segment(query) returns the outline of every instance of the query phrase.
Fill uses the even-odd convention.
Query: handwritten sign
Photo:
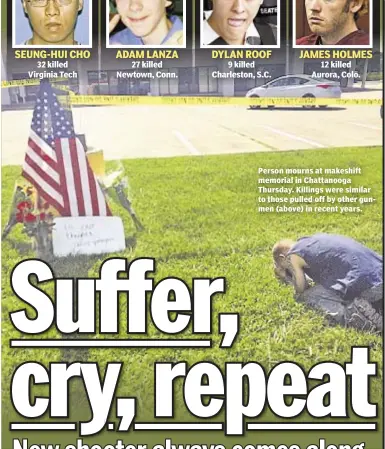
[[[62,217],[55,218],[52,237],[53,243],[53,251],[55,256],[60,257],[71,255],[91,255],[116,252],[121,251],[125,249],[125,242],[123,224],[121,218],[117,217]]]

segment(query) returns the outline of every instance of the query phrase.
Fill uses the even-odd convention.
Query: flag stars
[[[68,116],[67,109],[61,105],[55,94],[54,94],[48,90],[47,92],[40,91],[39,97],[37,100],[32,119],[32,128],[54,151],[58,150],[55,147],[55,138],[69,138],[74,137],[74,127],[72,121],[72,117]]]

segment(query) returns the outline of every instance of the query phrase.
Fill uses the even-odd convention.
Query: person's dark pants
[[[357,298],[350,301],[346,301],[333,291],[325,288],[320,285],[317,285],[308,289],[302,294],[296,297],[297,301],[323,314],[330,325],[340,325],[346,327],[350,327],[369,332],[382,333],[383,327],[383,285],[375,287],[364,292]]]
[[[384,304],[384,288],[383,284],[382,284],[365,291],[360,295],[360,299],[365,300],[366,300],[372,305],[375,310],[383,316]]]

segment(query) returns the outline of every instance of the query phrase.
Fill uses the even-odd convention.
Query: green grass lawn
[[[140,257],[154,257],[157,262],[156,280],[175,275],[190,285],[192,277],[227,277],[227,294],[216,296],[214,301],[213,348],[204,350],[144,349],[125,350],[119,349],[89,350],[88,360],[99,362],[102,369],[108,361],[123,361],[125,365],[118,392],[121,396],[132,395],[138,397],[139,419],[150,421],[153,417],[153,365],[155,361],[186,361],[190,365],[202,360],[215,362],[221,369],[227,361],[257,361],[268,370],[281,361],[294,361],[307,369],[321,361],[335,361],[342,364],[349,360],[352,346],[371,346],[371,360],[379,362],[379,375],[371,383],[372,398],[381,405],[382,399],[382,341],[380,337],[340,328],[328,328],[322,318],[294,301],[291,289],[277,283],[272,272],[271,247],[280,238],[296,238],[318,232],[346,234],[382,254],[382,149],[377,147],[305,151],[159,159],[125,160],[123,164],[130,181],[134,207],[146,230],[137,234],[126,212],[113,204],[114,213],[122,216],[130,246],[122,256],[132,259]],[[354,186],[364,185],[372,188],[376,203],[364,206],[362,214],[257,214],[258,167],[331,168],[361,166],[363,175],[354,177]],[[8,312],[20,309],[20,302],[13,295],[9,285],[9,276],[12,269],[23,258],[34,256],[19,228],[13,231],[7,241],[3,242],[3,336],[3,388],[8,389],[15,366],[29,359],[44,362],[61,360],[63,356],[59,350],[10,350],[7,341],[21,336],[9,323]],[[216,315],[221,312],[238,312],[241,316],[241,326],[239,338],[230,350],[220,349]],[[87,260],[73,259],[69,265],[58,262],[54,264],[58,275],[96,276],[100,263],[98,258]],[[3,225],[7,218],[15,180],[20,171],[20,167],[3,167]],[[184,420],[189,419],[177,387],[175,419]],[[120,338],[126,337],[126,306],[122,300],[121,306]],[[164,337],[150,324],[148,328],[149,338]],[[48,336],[58,336],[54,328]]]

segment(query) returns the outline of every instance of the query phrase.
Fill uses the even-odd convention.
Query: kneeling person
[[[312,307],[320,309],[333,315],[336,321],[341,324],[353,327],[361,327],[357,324],[350,322],[355,311],[363,306],[368,310],[373,308],[373,318],[375,313],[383,315],[383,296],[382,292],[383,278],[383,262],[381,256],[351,238],[339,235],[320,233],[312,236],[300,238],[298,241],[282,240],[276,243],[273,248],[273,255],[276,277],[281,280],[294,286],[297,301],[305,302]],[[310,287],[309,278],[314,282],[315,287]],[[377,331],[382,329],[382,319],[379,330],[376,323]]]

